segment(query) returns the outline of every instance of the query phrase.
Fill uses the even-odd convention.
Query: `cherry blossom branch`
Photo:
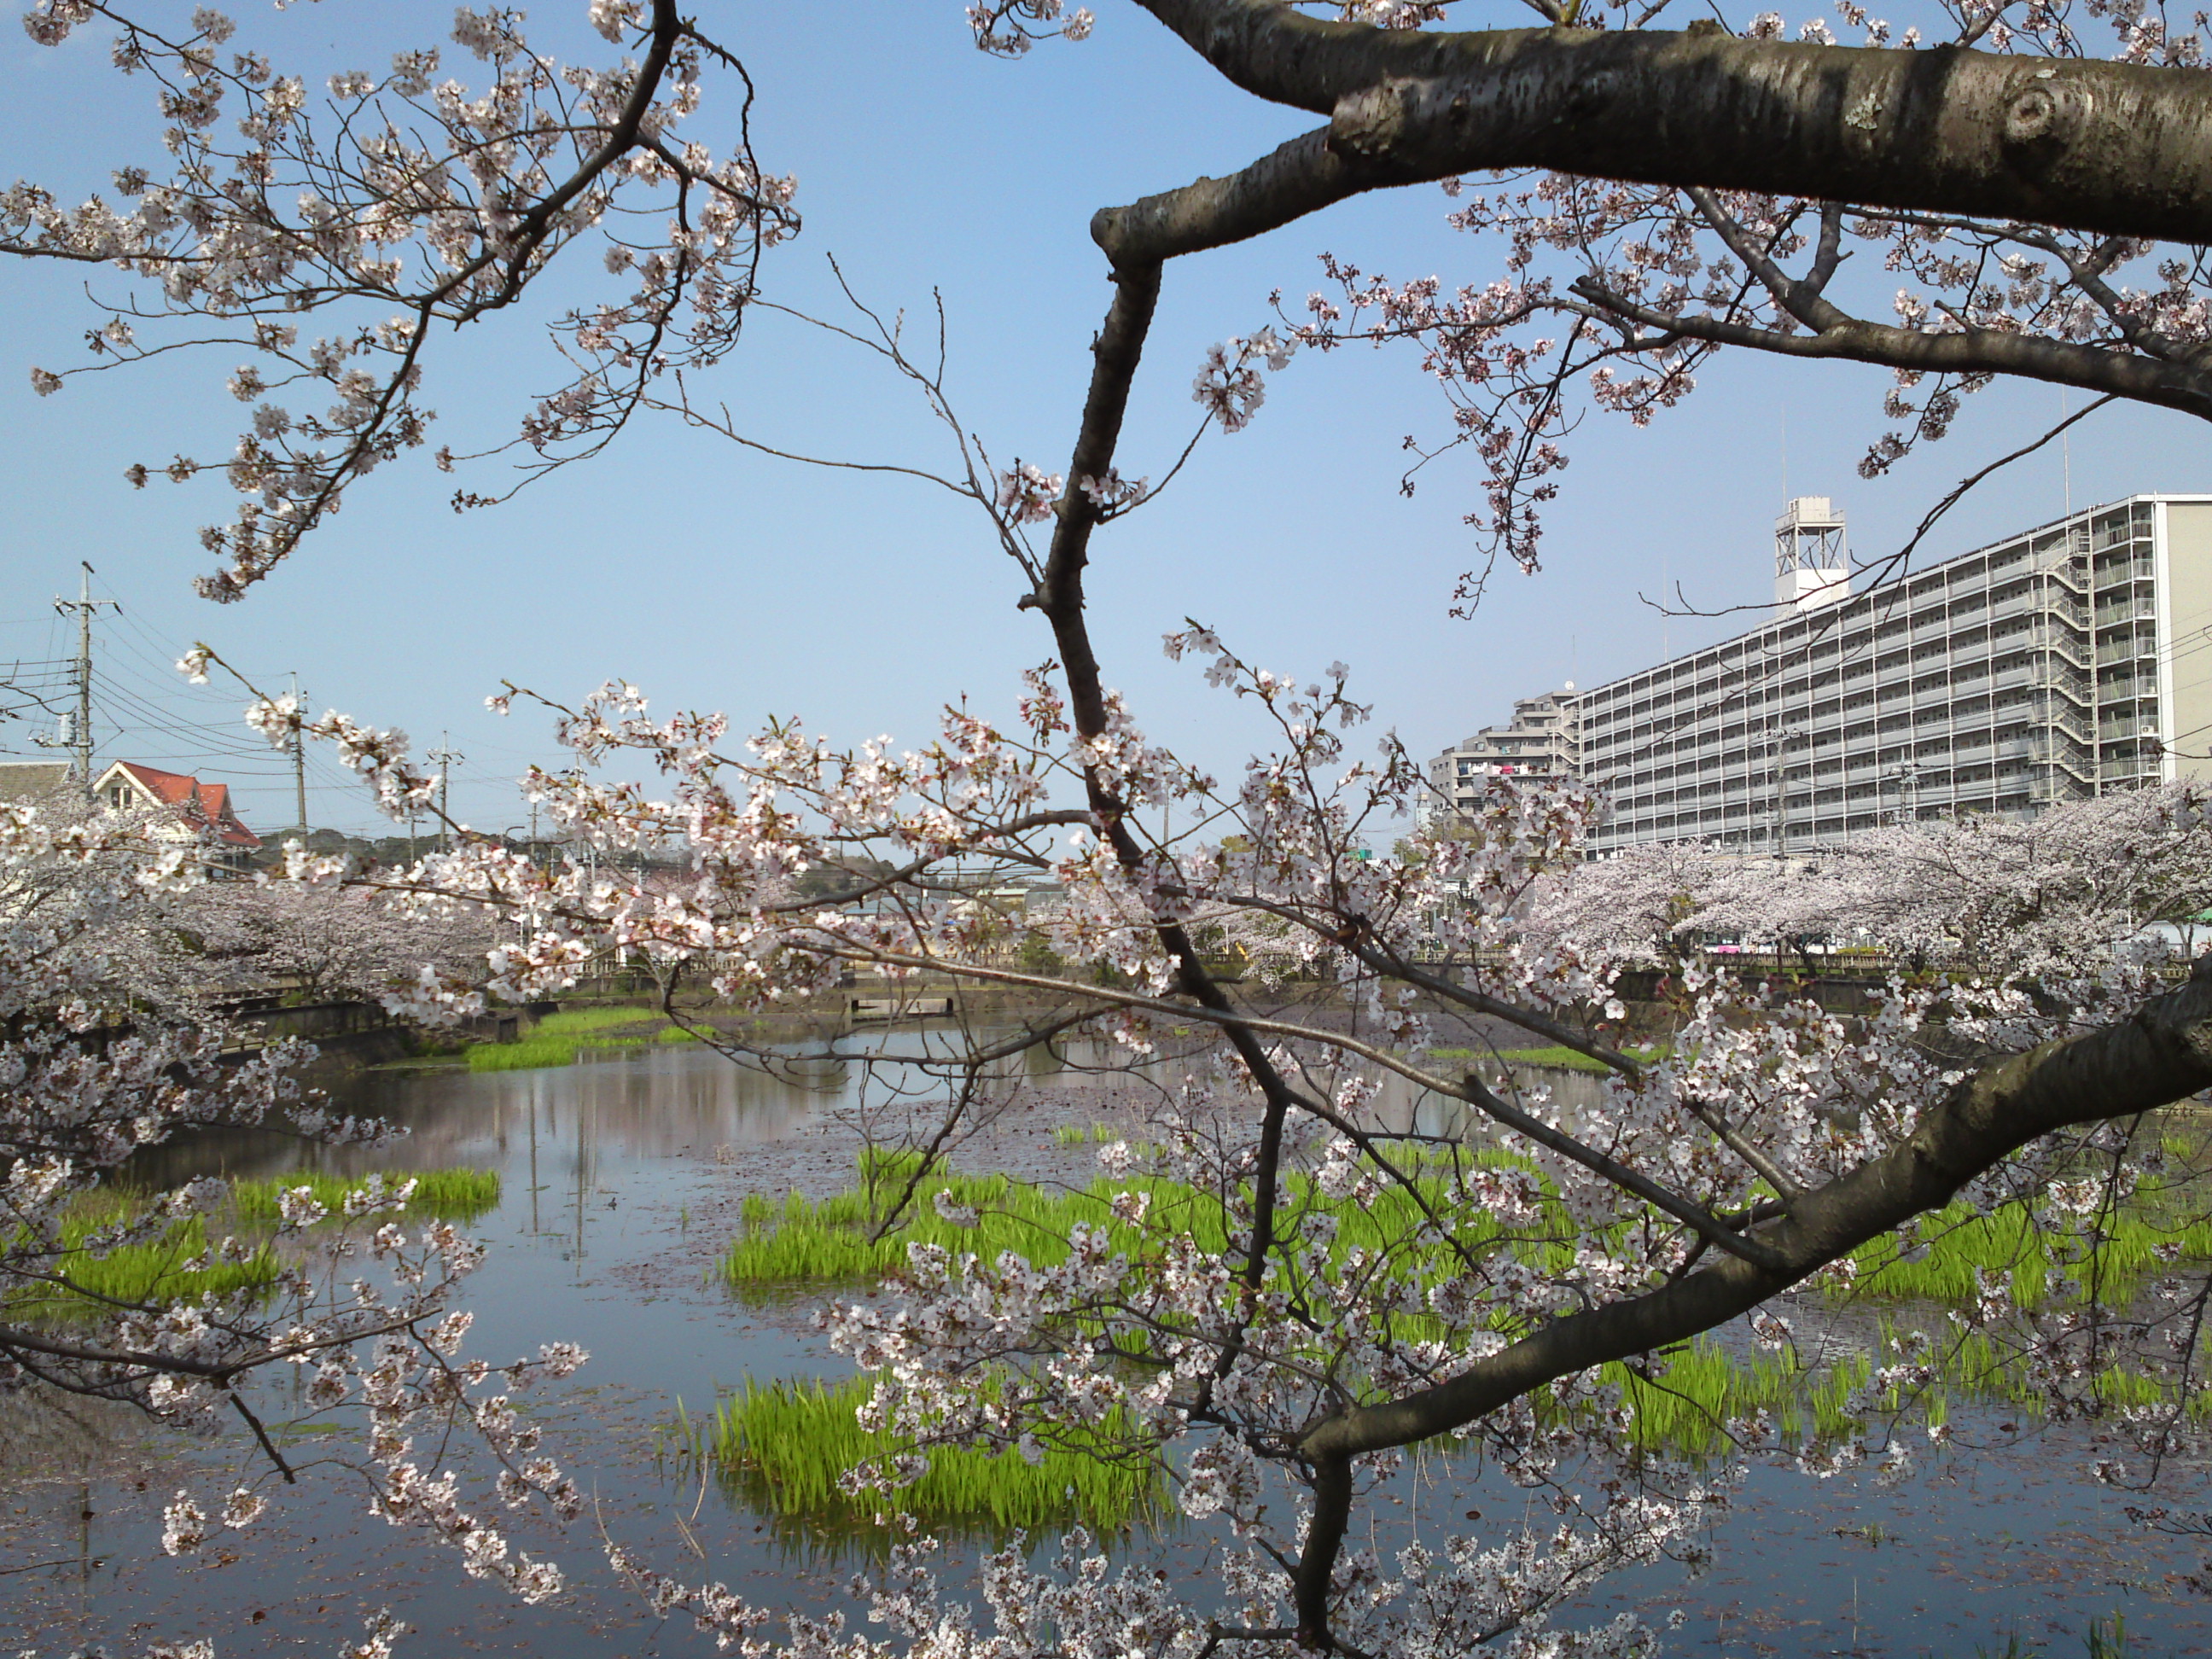
[[[1716,1265],[1639,1297],[1560,1319],[1440,1385],[1403,1399],[1339,1412],[1307,1435],[1301,1446],[1332,1492],[1346,1492],[1351,1458],[1412,1443],[1474,1421],[1550,1380],[1685,1340],[1764,1302],[1785,1283],[1798,1279],[1918,1213],[1940,1207],[1967,1182],[2035,1137],[2072,1124],[2132,1115],[2212,1085],[2212,957],[2206,957],[2183,989],[2147,1004],[2129,1023],[2044,1043],[2026,1054],[1998,1057],[1969,1072],[1900,1146],[1803,1196],[1763,1237],[1780,1265],[1770,1268],[1738,1259]],[[1343,1531],[1313,1528],[1332,1561]],[[1300,1582],[1327,1577],[1327,1566],[1309,1562]]]
[[[34,40],[53,46],[94,16],[118,22],[118,67],[155,76],[177,170],[167,181],[123,168],[116,188],[137,207],[120,212],[95,199],[72,215],[29,183],[0,196],[0,251],[30,258],[97,259],[163,283],[155,307],[126,301],[91,337],[96,372],[190,344],[217,344],[230,331],[142,345],[137,325],[189,319],[252,318],[252,348],[263,356],[233,375],[231,391],[246,403],[286,385],[329,383],[340,401],[321,416],[264,401],[223,471],[242,501],[234,524],[202,532],[228,564],[200,584],[207,597],[234,600],[290,553],[363,475],[425,441],[432,413],[419,403],[424,352],[434,321],[465,325],[514,304],[556,252],[597,227],[609,236],[611,269],[634,270],[639,285],[629,301],[568,319],[583,362],[569,387],[543,400],[520,439],[538,450],[534,477],[563,460],[548,447],[577,437],[588,454],[625,423],[651,379],[677,363],[713,361],[732,344],[760,250],[795,229],[787,183],[761,176],[742,137],[739,157],[717,167],[702,146],[671,147],[667,131],[696,106],[701,62],[731,58],[663,0],[614,0],[594,8],[594,24],[612,41],[635,31],[642,58],[606,73],[562,70],[528,49],[515,12],[458,13],[453,40],[494,66],[495,87],[472,103],[454,82],[433,91],[437,50],[401,52],[387,77],[347,72],[331,78],[328,125],[309,122],[306,85],[250,51],[222,61],[235,24],[209,8],[194,13],[192,35],[173,40],[106,3],[68,0],[26,19]],[[638,245],[610,228],[643,210],[631,198],[658,185],[673,185],[675,207],[665,236]],[[300,349],[295,316],[361,302],[398,309]],[[240,112],[238,144],[212,136],[227,103]],[[163,471],[179,483],[216,465],[180,456]],[[33,369],[34,389],[52,393],[69,376]],[[143,486],[152,470],[139,465],[126,476]]]
[[[1976,376],[2004,375],[2073,386],[2212,419],[2212,377],[2195,368],[2135,354],[1990,330],[1929,332],[1849,318],[1822,304],[1819,313],[1832,319],[1816,334],[1795,333],[1713,316],[1663,312],[1609,289],[1599,277],[1577,278],[1571,290],[1603,313],[1622,317],[1665,334],[1799,358],[1852,361],[1912,371]]]

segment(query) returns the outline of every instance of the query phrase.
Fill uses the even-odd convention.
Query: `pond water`
[[[566,1531],[518,1529],[521,1547],[560,1559],[575,1587],[562,1606],[528,1610],[462,1577],[451,1559],[368,1517],[360,1479],[336,1466],[276,1496],[282,1508],[244,1549],[170,1561],[158,1555],[159,1506],[188,1476],[202,1492],[250,1458],[244,1445],[152,1433],[118,1413],[0,1401],[0,1651],[61,1655],[101,1642],[119,1656],[153,1640],[213,1636],[220,1656],[331,1653],[383,1605],[416,1627],[402,1656],[482,1651],[535,1656],[711,1653],[687,1621],[660,1626],[609,1577],[599,1555],[600,1532],[680,1577],[723,1579],[756,1603],[820,1611],[842,1605],[853,1559],[837,1539],[795,1534],[665,1455],[678,1401],[696,1418],[743,1378],[843,1374],[798,1310],[740,1305],[706,1279],[747,1192],[834,1191],[850,1176],[862,1067],[825,1061],[769,1078],[692,1045],[647,1045],[538,1072],[383,1072],[362,1078],[344,1104],[406,1122],[412,1136],[394,1148],[337,1151],[240,1135],[165,1149],[149,1179],[210,1170],[256,1176],[313,1164],[347,1171],[467,1164],[501,1173],[502,1200],[471,1229],[489,1248],[465,1303],[477,1315],[468,1352],[498,1360],[556,1337],[582,1342],[593,1358],[574,1387],[539,1405],[554,1449],[592,1499],[583,1522]],[[2120,1513],[2127,1499],[2085,1479],[2096,1449],[2087,1430],[2016,1436],[1954,1413],[1961,1439],[1992,1442],[1996,1450],[1929,1462],[1893,1489],[1859,1472],[1827,1481],[1757,1469],[1715,1537],[1716,1566],[1696,1580],[1668,1563],[1612,1579],[1564,1622],[1594,1620],[1627,1605],[1686,1613],[1670,1652],[1968,1656],[2020,1638],[2077,1654],[2090,1620],[2124,1613],[2136,1655],[2212,1652],[2212,1606],[2173,1583],[2204,1552],[2136,1528]],[[1502,1482],[1429,1456],[1376,1505],[1376,1542],[1474,1532],[1519,1519],[1529,1500]],[[1091,1149],[1059,1146],[1054,1128],[1111,1119],[1117,1097],[1100,1079],[1073,1073],[1042,1083],[993,1142],[995,1161],[1019,1174],[1089,1178]],[[1182,1578],[1206,1579],[1209,1535],[1170,1528],[1123,1546]],[[2208,1506],[2202,1472],[2188,1472],[2179,1501]],[[1390,1110],[1429,1117],[1430,1107],[1395,1097]]]

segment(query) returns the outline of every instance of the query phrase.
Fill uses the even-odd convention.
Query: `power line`
[[[179,734],[188,733],[204,741],[210,747],[228,750],[243,755],[261,753],[265,747],[247,742],[239,732],[177,715],[147,699],[127,684],[102,672],[95,672],[95,683],[107,700],[125,703],[148,723],[162,726]]]
[[[166,703],[181,704],[235,732],[242,729],[242,703],[237,698],[207,687],[195,687],[148,655],[128,640],[112,641],[119,647],[123,660],[110,660],[116,672],[128,676],[135,684]]]
[[[0,675],[0,720],[24,719],[26,709],[33,708],[46,714],[58,717],[62,712],[58,699],[70,686],[67,661],[18,661]]]
[[[33,708],[53,716],[63,730],[38,745],[76,747],[88,779],[93,745],[88,692],[99,701],[100,717],[112,729],[111,744],[149,750],[149,761],[190,770],[210,765],[238,781],[269,813],[277,787],[290,782],[291,817],[305,821],[307,796],[332,803],[348,798],[360,804],[362,819],[380,818],[359,778],[315,745],[270,746],[242,723],[243,696],[228,687],[191,684],[173,669],[180,648],[113,599],[93,599],[88,564],[77,600],[58,600],[60,610],[43,619],[50,653],[61,617],[74,613],[79,621],[78,653],[22,659],[0,667],[0,729]],[[543,750],[483,743],[501,762],[544,758]],[[90,661],[92,612],[110,609],[97,662]],[[464,759],[447,746],[429,757],[455,770]],[[0,619],[0,626],[36,627],[39,621]],[[65,708],[73,698],[79,707],[74,716]],[[275,677],[255,675],[257,684]]]
[[[221,729],[172,718],[104,673],[95,673],[95,682],[108,705],[118,705],[135,718],[114,721],[122,730],[155,730],[171,738],[187,740],[201,750],[238,760],[254,761],[267,760],[277,752],[264,744],[252,744]]]

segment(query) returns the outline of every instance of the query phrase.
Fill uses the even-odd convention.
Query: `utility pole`
[[[452,847],[451,820],[448,810],[448,797],[451,769],[465,761],[465,756],[450,750],[449,733],[441,732],[441,747],[428,752],[427,757],[441,766],[439,811],[443,823],[440,836],[441,850],[450,851]]]
[[[300,836],[304,845],[309,833],[304,768],[304,733],[298,726],[295,726],[290,734],[290,743],[295,790],[295,810]],[[291,692],[296,716],[304,718],[304,707],[296,670],[291,672]]]
[[[57,596],[53,603],[58,614],[76,613],[79,627],[78,648],[74,665],[77,701],[69,741],[39,739],[42,746],[72,748],[81,786],[89,793],[94,781],[91,769],[93,744],[91,712],[92,684],[91,617],[101,605],[120,610],[119,604],[112,599],[94,600],[89,591],[89,580],[94,570],[88,562],[81,562],[80,596],[73,601]]]

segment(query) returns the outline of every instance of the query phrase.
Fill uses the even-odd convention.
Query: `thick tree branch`
[[[1784,1266],[1768,1269],[1734,1257],[1642,1297],[1560,1319],[1434,1389],[1339,1415],[1317,1426],[1301,1447],[1310,1458],[1354,1455],[1408,1443],[1477,1419],[1543,1383],[1613,1360],[1657,1349],[1725,1323],[1863,1244],[1951,1200],[1963,1186],[2033,1139],[2070,1126],[2133,1116],[2212,1086],[2212,957],[2204,957],[2184,988],[2153,1001],[2121,1024],[1985,1061],[1894,1150],[1802,1196],[1759,1240]]]
[[[1188,185],[1121,207],[1100,210],[1091,221],[1091,235],[1117,266],[1126,262],[1152,264],[1263,234],[1364,191],[1422,181],[1422,175],[1396,167],[1387,159],[1361,157],[1334,146],[1329,127],[1304,133],[1225,179],[1202,177]]]
[[[2200,71],[1988,53],[1942,46],[1923,51],[1858,49],[1739,39],[1711,24],[1680,33],[1545,29],[1467,32],[1380,30],[1309,17],[1273,0],[1138,0],[1232,82],[1259,97],[1330,116],[1329,148],[1405,181],[1522,166],[1659,185],[1693,185],[2055,224],[2130,237],[2212,242],[2212,86]]]

